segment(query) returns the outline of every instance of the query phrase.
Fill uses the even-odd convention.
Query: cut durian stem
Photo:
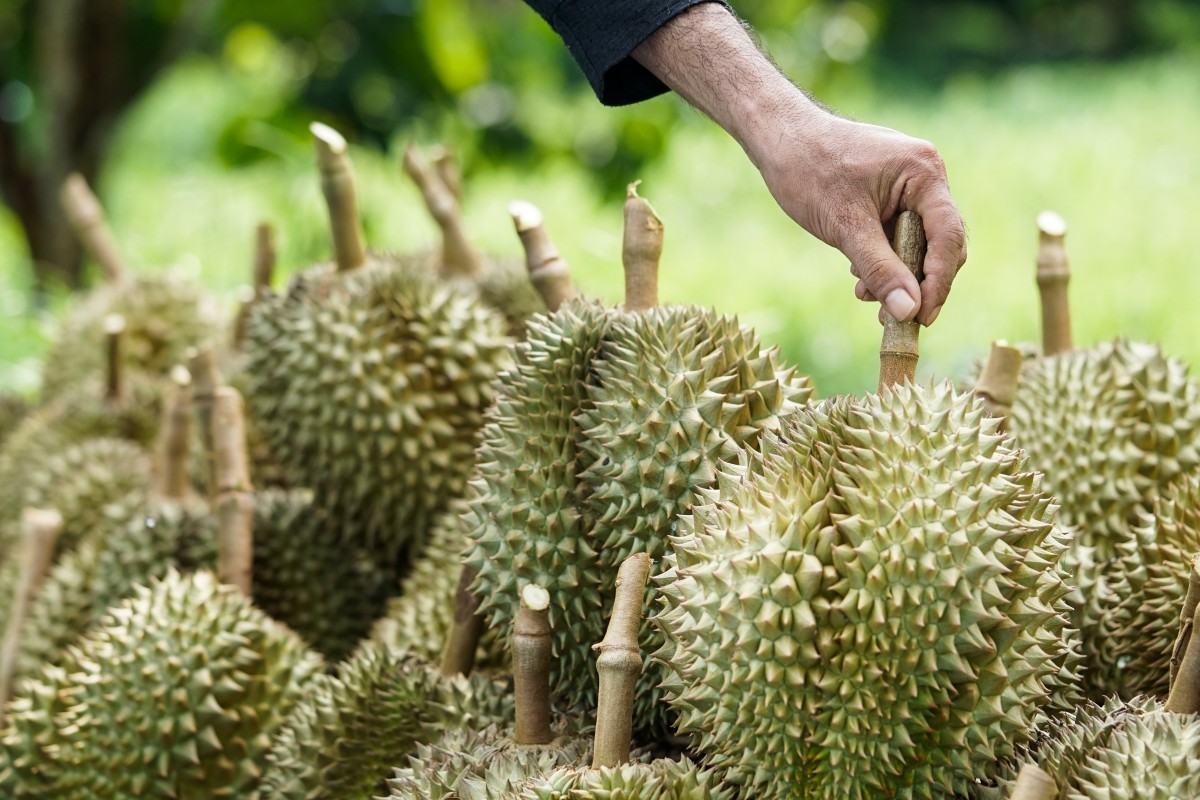
[[[63,519],[57,510],[30,509],[23,512],[24,543],[23,562],[19,579],[14,588],[11,608],[2,646],[0,650],[0,727],[3,727],[4,707],[10,697],[21,644],[21,634],[28,614],[47,571],[52,562],[55,549],[63,528]]]
[[[126,322],[123,316],[119,314],[110,314],[105,317],[103,326],[104,330],[106,351],[105,360],[105,397],[109,402],[118,402],[124,394],[124,382],[122,357],[123,337],[126,327]]]
[[[206,492],[210,501],[215,497],[216,489],[213,432],[213,413],[214,391],[223,383],[212,347],[208,345],[190,352],[187,367],[192,379],[192,402],[196,417],[202,450]]]
[[[1200,637],[1195,636],[1196,625],[1200,623],[1200,608],[1193,604],[1193,610],[1190,625],[1185,631],[1181,625],[1181,635],[1177,638],[1171,661],[1172,669],[1170,690],[1164,709],[1171,712],[1190,714],[1200,713]],[[1197,582],[1197,572],[1200,568],[1200,557],[1195,557],[1193,561],[1189,582],[1188,601],[1193,598],[1192,586]]]
[[[1058,794],[1056,782],[1048,774],[1034,763],[1026,763],[1021,768],[1010,796],[1010,800],[1055,800]]]
[[[658,304],[658,271],[663,247],[664,231],[662,222],[648,201],[637,194],[638,181],[628,185],[626,201],[624,207],[624,226],[622,252],[625,280],[625,312],[632,313],[655,308]]]
[[[548,310],[553,313],[564,303],[578,296],[568,266],[546,231],[542,212],[533,203],[517,200],[510,204],[509,211],[525,252],[527,269],[531,283],[542,298]]]
[[[253,518],[254,504],[248,469],[248,459],[245,440],[242,397],[239,392],[231,387],[217,387],[213,397],[214,455],[217,479],[216,512],[218,523],[218,577],[221,582],[235,587],[247,597],[252,595]]]
[[[463,196],[463,185],[462,174],[456,157],[453,151],[445,145],[437,145],[431,151],[431,160],[437,175],[447,189],[460,204]]]
[[[234,325],[233,344],[236,349],[241,350],[245,342],[247,327],[254,305],[271,287],[277,259],[273,226],[266,222],[261,222],[256,226],[255,237],[254,256],[252,264],[252,286],[243,288],[247,290],[243,296]]]
[[[1038,215],[1039,247],[1037,258],[1037,280],[1041,301],[1043,342],[1043,355],[1050,356],[1069,351],[1073,348],[1067,290],[1070,274],[1064,243],[1067,226],[1064,219],[1054,211],[1044,211]]]
[[[190,447],[192,435],[192,415],[191,376],[185,367],[179,365],[170,372],[172,388],[167,398],[163,425],[159,442],[159,459],[156,489],[159,495],[167,499],[184,500],[190,492],[189,470],[190,464]]]
[[[443,238],[443,247],[441,269],[442,274],[451,277],[475,277],[483,272],[483,258],[470,242],[465,232],[460,205],[451,189],[446,185],[416,146],[410,143],[405,149],[403,164],[405,171],[419,188],[429,212],[441,230]]]
[[[1020,371],[1024,358],[1021,351],[1001,340],[992,343],[990,352],[974,388],[975,395],[980,399],[990,416],[1005,418],[1009,415],[1018,387]]]
[[[1195,554],[1192,559],[1192,566],[1189,576],[1189,581],[1180,616],[1178,632],[1172,650],[1170,661],[1169,685],[1173,685],[1184,654],[1188,648],[1193,631],[1194,617],[1197,607],[1200,603],[1200,554]]]
[[[310,131],[314,138],[322,191],[328,208],[335,261],[339,272],[351,271],[367,264],[365,243],[359,215],[355,173],[349,156],[347,143],[344,137],[329,126],[319,123],[311,123]]]
[[[518,744],[529,745],[547,744],[555,737],[551,729],[550,686],[551,630],[549,620],[549,594],[543,587],[529,583],[521,590],[521,604],[514,623],[512,646],[512,666],[515,700],[515,726],[514,739]]]
[[[441,663],[441,671],[445,676],[470,675],[473,669],[477,648],[485,629],[485,619],[479,612],[480,603],[477,597],[470,591],[470,587],[477,577],[475,571],[463,565],[454,600],[455,607],[453,624],[447,640]]]
[[[104,214],[103,208],[84,177],[78,173],[71,173],[64,182],[60,191],[60,201],[73,231],[91,257],[100,265],[108,282],[114,284],[123,281],[127,272]]]
[[[880,368],[878,389],[914,380],[919,356],[919,324],[914,320],[903,322],[897,320],[884,309],[884,331],[880,348]],[[920,283],[923,278],[923,264],[926,248],[926,240],[921,217],[913,211],[906,211],[901,213],[896,222],[893,249]]]
[[[642,618],[644,592],[649,575],[650,557],[648,553],[637,553],[623,561],[618,571],[612,615],[603,640],[593,647],[601,652],[597,659],[599,686],[594,750],[592,768],[613,767],[628,762],[632,729],[632,714],[635,689],[644,662],[637,642]]]

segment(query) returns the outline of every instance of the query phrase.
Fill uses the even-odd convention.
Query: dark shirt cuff
[[[665,93],[669,89],[656,77],[631,57],[632,51],[665,23],[690,7],[705,2],[719,2],[728,8],[724,0],[660,0],[652,3],[647,0],[564,0],[556,4],[530,1],[563,39],[601,102],[613,106],[631,104]]]

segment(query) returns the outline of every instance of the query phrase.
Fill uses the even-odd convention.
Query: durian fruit
[[[75,173],[63,184],[62,201],[75,232],[91,255],[102,265],[107,283],[94,290],[66,316],[44,362],[41,396],[49,400],[82,380],[102,372],[104,363],[100,353],[89,346],[100,339],[107,317],[119,313],[127,322],[122,359],[128,370],[162,378],[183,359],[187,349],[211,338],[223,323],[215,299],[205,293],[197,283],[171,271],[131,275],[117,253],[101,207],[82,177]]]
[[[304,800],[364,800],[386,792],[386,778],[420,744],[437,741],[448,729],[476,730],[509,718],[513,705],[506,686],[480,674],[469,677],[441,675],[427,660],[387,648],[368,645],[340,666],[337,676],[329,676],[313,686],[275,737],[262,787],[261,797]]]
[[[98,797],[191,798],[245,796],[258,785],[270,737],[297,702],[306,683],[321,670],[321,661],[292,632],[268,619],[233,588],[220,585],[210,573],[200,572],[185,577],[173,572],[110,611],[104,622],[66,651],[58,664],[46,665],[37,677],[26,681],[9,707],[9,724],[0,737],[0,786],[9,786],[13,797],[70,800]]]
[[[295,480],[313,489],[316,503],[329,511],[347,537],[378,549],[382,558],[400,560],[411,546],[420,542],[438,513],[464,490],[484,412],[493,397],[492,380],[509,360],[503,318],[481,302],[476,291],[442,282],[419,266],[383,260],[369,261],[362,244],[345,141],[334,132],[319,128],[318,149],[330,209],[338,268],[302,272],[284,294],[262,299],[249,323],[247,372],[252,410],[273,452]]]
[[[835,400],[787,421],[718,475],[718,489],[706,490],[682,522],[659,582],[664,607],[655,619],[668,641],[655,657],[667,667],[666,694],[709,765],[725,771],[744,797],[931,797],[962,792],[1031,735],[1032,726],[1071,674],[1071,631],[1064,598],[1069,588],[1060,564],[1068,536],[1054,524],[1054,507],[1021,452],[975,400],[944,383],[928,388],[905,383],[859,400]]]
[[[520,796],[521,800],[733,800],[733,791],[721,783],[716,773],[700,767],[685,756],[678,759],[663,758],[643,763],[629,763],[596,769],[577,768],[560,768],[540,779],[527,782]]]

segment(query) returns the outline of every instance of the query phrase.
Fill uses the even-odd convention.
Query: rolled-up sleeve
[[[668,87],[631,57],[632,51],[667,21],[694,5],[722,0],[524,0],[536,10],[562,38],[602,103],[609,105],[627,105],[664,93]]]

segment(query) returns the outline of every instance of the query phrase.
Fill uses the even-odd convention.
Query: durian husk
[[[9,707],[9,724],[0,736],[0,786],[16,786],[20,797],[68,800],[101,797],[190,798],[245,796],[257,788],[270,737],[300,698],[305,684],[321,671],[321,661],[292,632],[268,619],[233,588],[220,585],[208,571],[184,577],[173,571],[110,611],[104,621],[65,652],[57,664],[45,665],[36,676],[22,683]]]
[[[538,779],[528,781],[520,796],[521,800],[674,800],[730,800],[734,797],[732,789],[723,785],[717,772],[700,767],[685,756],[676,760],[666,758],[595,769],[576,767],[560,768]]]
[[[717,476],[718,489],[703,491],[690,516],[683,516],[659,581],[664,607],[655,619],[668,641],[655,656],[669,670],[664,689],[680,716],[680,728],[746,798],[901,796],[920,798],[963,792],[1029,736],[1073,671],[1065,576],[1060,563],[1069,539],[1054,523],[1055,508],[1024,455],[970,395],[957,395],[947,383],[927,388],[905,384],[859,400],[834,400],[789,420]]]

